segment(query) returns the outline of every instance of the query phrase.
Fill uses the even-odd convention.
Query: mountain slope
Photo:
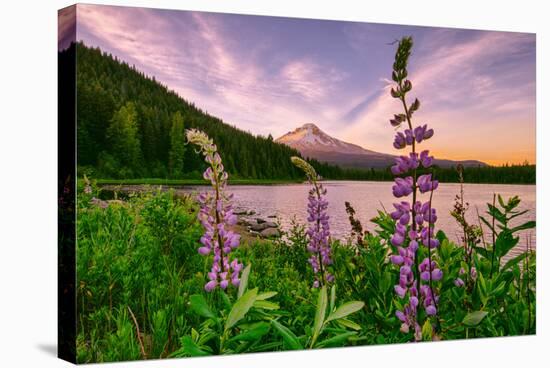
[[[308,123],[297,128],[293,131],[289,132],[274,141],[285,144],[297,150],[304,156],[335,165],[352,168],[385,168],[393,164],[395,156],[369,150],[357,145],[342,141],[327,134],[320,129],[314,124]],[[436,159],[435,164],[441,167],[448,167],[455,166],[459,163],[467,167],[478,166],[486,166],[486,164],[475,160],[457,161],[442,159]]]
[[[303,173],[292,164],[290,157],[300,154],[296,150],[265,137],[256,136],[230,125],[189,102],[154,79],[145,75],[134,67],[96,48],[91,48],[81,43],[71,45],[72,53],[76,47],[77,59],[77,119],[78,163],[80,172],[87,172],[90,177],[110,179],[147,178],[179,178],[172,174],[170,156],[174,116],[179,113],[183,119],[185,129],[194,128],[203,130],[215,141],[224,161],[224,166],[232,178],[292,180],[303,178]],[[139,144],[137,163],[131,164],[125,163],[115,147],[125,137],[109,135],[109,130],[115,114],[125,108],[136,112],[131,115]],[[203,158],[193,147],[187,145],[180,170],[185,178],[201,178],[205,165]],[[59,54],[60,61],[72,57],[68,49]],[[181,140],[185,137],[174,137]]]

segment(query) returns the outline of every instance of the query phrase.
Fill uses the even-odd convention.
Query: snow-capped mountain
[[[286,144],[302,152],[313,151],[334,152],[350,154],[377,154],[376,152],[365,149],[357,145],[345,142],[330,136],[317,127],[315,124],[309,123],[287,133],[276,140],[277,142]]]
[[[361,146],[342,141],[336,138],[330,136],[317,127],[315,124],[307,123],[284,135],[274,140],[279,143],[285,144],[297,150],[305,157],[313,158],[323,162],[344,167],[365,168],[384,168],[390,166],[394,163],[395,155],[381,153],[366,149]],[[439,166],[445,167],[453,166],[461,162],[465,166],[475,166],[479,165],[486,166],[482,162],[473,160],[463,161],[456,161],[441,159],[436,159],[434,163]]]

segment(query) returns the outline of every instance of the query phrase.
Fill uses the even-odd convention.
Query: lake
[[[336,181],[327,181],[322,183],[326,187],[329,204],[330,223],[333,237],[343,239],[349,236],[350,226],[343,202],[349,201],[356,210],[356,216],[368,230],[372,231],[375,225],[369,220],[377,215],[377,210],[383,208],[393,212],[392,202],[396,202],[391,190],[392,182]],[[310,187],[308,184],[287,184],[283,185],[232,185],[227,188],[235,197],[235,208],[257,211],[255,217],[277,216],[283,228],[288,228],[293,217],[302,222],[306,220],[307,193]],[[530,210],[527,214],[519,217],[513,224],[536,219],[536,185],[470,184],[464,184],[464,200],[470,204],[470,209],[467,217],[471,224],[478,224],[476,209],[484,216],[488,203],[492,202],[493,193],[501,194],[505,199],[518,194],[521,199],[519,210]],[[452,183],[442,183],[434,193],[433,205],[438,211],[438,220],[435,227],[444,231],[450,239],[458,241],[461,231],[450,212],[453,207],[455,196],[459,193],[460,185]],[[526,235],[530,234],[533,249],[536,243],[536,233],[533,229],[523,233],[520,243],[514,253],[519,253],[526,244]],[[187,186],[176,188],[177,191],[194,192],[209,190],[206,186]],[[489,230],[484,227],[485,239],[490,240]],[[422,201],[428,200],[428,194],[420,195]]]

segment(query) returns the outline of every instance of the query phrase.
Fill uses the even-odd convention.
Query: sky
[[[436,131],[428,146],[436,157],[459,160],[476,159],[492,164],[535,162],[536,96],[535,53],[536,47],[535,34],[319,20],[90,5],[77,5],[77,39],[116,56],[176,91],[180,96],[228,123],[253,134],[280,136],[306,123],[313,123],[332,136],[375,151],[394,154],[398,153],[392,146],[394,130],[388,122],[394,113],[401,113],[399,101],[390,97],[391,69],[396,47],[395,40],[410,35],[415,42],[409,63],[409,77],[414,85],[410,97],[418,97],[422,106],[414,117],[416,124],[426,123]]]

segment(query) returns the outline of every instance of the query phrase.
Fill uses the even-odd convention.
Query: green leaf
[[[433,329],[432,327],[429,319],[426,319],[425,323],[424,323],[421,331],[422,335],[422,340],[425,341],[432,341],[433,337]]]
[[[499,223],[505,224],[506,222],[506,216],[497,208],[489,204],[488,203],[488,207],[489,209],[488,214],[496,219]]]
[[[326,313],[328,299],[327,294],[326,286],[324,285],[319,291],[317,307],[314,322],[313,332],[312,345],[314,344],[320,333],[323,327],[325,317]]]
[[[181,351],[188,355],[192,357],[199,356],[207,356],[212,354],[208,352],[203,350],[194,342],[190,336],[185,336],[180,339],[180,341],[182,346]]]
[[[336,323],[342,326],[343,327],[358,331],[361,330],[361,326],[358,324],[350,320],[344,318],[336,321]]]
[[[536,221],[529,221],[525,223],[516,227],[510,229],[511,234],[512,233],[523,230],[534,228],[536,227]]]
[[[258,289],[256,288],[246,292],[236,301],[227,318],[225,324],[224,330],[226,331],[232,327],[245,316],[254,303],[256,298]]]
[[[293,332],[285,326],[281,325],[278,321],[272,320],[271,322],[276,331],[281,335],[288,348],[292,350],[299,350],[303,348],[299,340]]]
[[[511,220],[516,217],[520,216],[528,212],[529,212],[529,210],[525,210],[523,211],[522,211],[515,213],[508,218],[510,220]]]
[[[477,253],[486,259],[490,260],[491,259],[491,255],[492,253],[488,250],[482,247],[476,246],[472,247],[475,249],[476,253]]]
[[[497,297],[501,296],[501,295],[505,290],[506,286],[506,282],[504,281],[500,282],[498,285],[491,290],[491,295]]]
[[[243,332],[235,336],[227,341],[256,341],[260,339],[260,338],[268,333],[270,329],[270,324],[266,322],[260,322],[253,328]]]
[[[438,230],[436,234],[436,238],[440,241],[441,244],[444,240],[448,240],[448,239],[446,235],[442,230]]]
[[[504,265],[501,270],[501,271],[505,271],[510,268],[522,261],[522,260],[528,256],[528,252],[524,252],[519,255],[511,259],[507,262]]]
[[[480,299],[483,305],[487,304],[488,299],[486,283],[482,273],[479,273],[477,283]]]
[[[506,255],[509,251],[517,245],[519,241],[519,237],[513,237],[511,230],[503,230],[498,236],[495,243],[495,249],[497,257],[501,258]]]
[[[498,201],[500,205],[502,208],[506,208],[506,204],[505,204],[501,195],[499,193],[497,197],[498,199]]]
[[[358,311],[363,308],[365,304],[364,302],[356,301],[352,301],[344,304],[339,307],[332,313],[327,318],[325,323],[329,322],[330,321],[335,320],[346,317],[347,316]]]
[[[240,282],[237,295],[237,298],[239,298],[243,295],[246,290],[248,285],[248,281],[251,268],[251,267],[250,263],[243,271],[241,275]]]
[[[265,292],[257,295],[256,300],[266,300],[271,298],[276,295],[277,295],[277,292]]]
[[[347,332],[340,334],[330,338],[324,340],[319,342],[314,347],[319,348],[333,346],[337,346],[345,342],[349,339],[349,337],[353,336],[357,334],[357,332]]]
[[[467,326],[470,327],[474,327],[480,324],[483,319],[487,316],[488,312],[484,311],[477,311],[470,313],[465,316],[462,322]]]
[[[253,305],[253,307],[261,309],[272,310],[276,310],[280,308],[280,306],[276,303],[268,301],[262,300],[257,300],[257,298]]]
[[[331,288],[330,304],[329,308],[329,312],[333,310],[335,306],[336,294],[336,285],[333,285]]]
[[[190,296],[190,306],[192,311],[199,315],[203,317],[214,319],[216,318],[215,315],[210,309],[203,295],[196,294]]]

